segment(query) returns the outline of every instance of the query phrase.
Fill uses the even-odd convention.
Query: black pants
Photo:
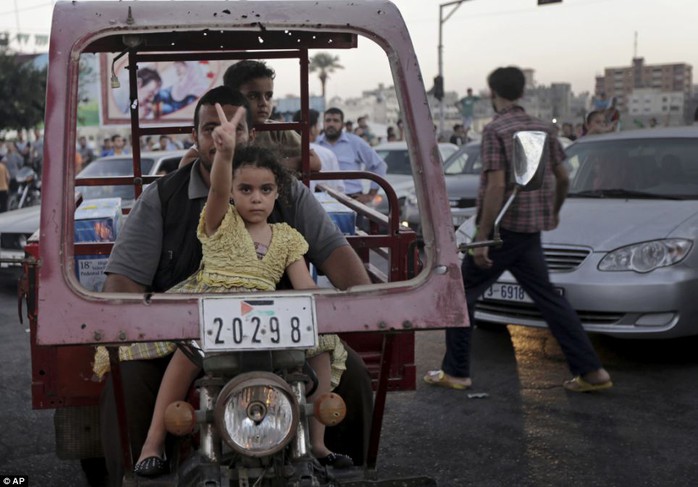
[[[5,212],[8,210],[8,197],[9,195],[7,190],[4,190],[0,191],[0,213]]]
[[[368,370],[359,355],[344,343],[348,353],[345,371],[339,385],[333,390],[345,400],[347,408],[345,420],[337,426],[326,428],[325,443],[332,451],[349,455],[357,465],[364,463],[368,445],[372,414],[373,400],[371,381]],[[161,381],[171,356],[158,359],[121,362],[121,368],[132,457],[137,459],[146,438]],[[100,401],[100,422],[102,442],[109,478],[109,486],[120,486],[124,475],[122,456],[112,379],[109,373]]]
[[[470,377],[470,349],[472,328],[477,300],[501,275],[505,270],[509,270],[537,306],[566,358],[570,370],[573,375],[583,375],[603,367],[587,335],[577,314],[565,298],[556,292],[549,280],[549,276],[539,233],[523,233],[513,232],[501,229],[503,243],[501,247],[490,249],[489,256],[493,263],[492,268],[483,269],[476,266],[472,257],[468,255],[463,259],[462,270],[467,304],[471,328],[449,328],[446,332],[446,351],[441,367],[446,373],[455,377]]]
[[[161,381],[170,359],[172,355],[152,360],[142,360],[121,362],[120,366],[123,384],[131,452],[131,457],[137,459],[146,438],[154,409],[155,402]],[[109,478],[109,486],[120,486],[124,475],[123,460],[112,378],[109,373],[100,400],[100,423],[102,442]]]

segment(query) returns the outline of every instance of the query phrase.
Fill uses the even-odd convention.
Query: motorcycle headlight
[[[664,239],[640,243],[617,249],[607,254],[600,262],[598,268],[602,271],[634,271],[640,273],[646,273],[660,267],[671,266],[683,260],[692,247],[692,241],[684,239]]]
[[[265,372],[252,372],[239,375],[228,383],[221,391],[216,401],[214,413],[214,420],[223,440],[236,451],[242,454],[257,457],[272,455],[286,446],[291,440],[296,431],[299,419],[299,408],[297,400],[287,383],[274,374]]]

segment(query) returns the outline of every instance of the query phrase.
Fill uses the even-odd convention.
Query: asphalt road
[[[438,481],[438,486],[634,486],[695,486],[698,482],[695,435],[698,430],[698,395],[695,384],[698,373],[698,339],[625,341],[596,336],[592,338],[616,384],[611,391],[593,394],[575,394],[564,391],[560,385],[567,376],[566,367],[556,344],[547,331],[512,327],[499,331],[475,330],[474,391],[488,393],[487,398],[469,399],[466,392],[434,388],[419,382],[415,391],[389,393],[377,472],[381,478],[429,475]],[[0,482],[4,475],[27,475],[31,486],[87,486],[78,462],[60,462],[54,455],[52,411],[31,411],[30,399],[29,337],[25,325],[18,324],[15,283],[5,275],[0,275],[0,398]],[[417,334],[417,365],[420,376],[428,369],[438,365],[443,351],[443,332],[436,331]]]

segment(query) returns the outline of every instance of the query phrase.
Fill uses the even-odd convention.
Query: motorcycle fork
[[[307,405],[305,395],[305,383],[298,381],[292,381],[291,388],[297,399],[299,407],[299,420],[297,428],[297,433],[292,443],[291,456],[295,460],[305,457],[309,455],[309,430]]]
[[[221,457],[222,449],[220,436],[213,421],[209,421],[207,416],[211,415],[215,405],[215,401],[222,388],[219,380],[215,380],[209,381],[202,378],[199,390],[199,410],[207,417],[207,421],[200,422],[200,438],[199,453],[211,463],[217,463],[221,461]]]

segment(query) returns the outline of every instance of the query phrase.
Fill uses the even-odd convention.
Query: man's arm
[[[488,239],[493,229],[496,217],[503,204],[506,185],[505,171],[501,170],[487,171],[487,182],[481,206],[481,213],[477,231],[474,241],[483,241]],[[488,268],[492,266],[492,262],[489,258],[489,251],[488,247],[474,248],[473,257],[477,266],[484,268]]]
[[[345,291],[348,287],[364,284],[371,284],[371,281],[365,268],[362,262],[351,246],[346,245],[341,247],[336,248],[324,262],[319,267],[322,272],[327,276],[335,287]]]
[[[498,213],[502,207],[506,186],[505,175],[505,171],[501,170],[487,171],[487,182],[482,204],[480,219],[477,232],[476,241],[488,240],[493,229],[495,220]]]
[[[554,229],[559,225],[559,212],[566,198],[569,187],[569,178],[567,170],[564,164],[560,163],[553,166],[553,173],[556,179],[556,186],[554,208]]]
[[[294,157],[287,157],[280,160],[281,164],[294,173],[302,171],[302,156],[296,156]],[[321,161],[315,152],[311,149],[309,155],[309,168],[311,172],[319,172],[321,169]]]
[[[370,145],[361,139],[358,139],[358,147],[356,147],[361,162],[365,165],[367,170],[383,177],[387,174],[387,164]],[[356,199],[359,201],[365,203],[372,201],[380,188],[378,184],[374,182],[371,182],[370,189],[367,194],[361,195]]]
[[[126,278],[145,287],[151,283],[156,273],[160,261],[163,238],[163,230],[162,215],[157,184],[153,183],[146,188],[134,206],[123,224],[110,255],[105,272],[108,276],[129,276]],[[128,287],[118,292],[141,292],[142,288],[137,288],[133,291]]]
[[[272,131],[268,132],[269,140],[277,145],[282,155],[280,162],[289,170],[295,172],[300,172],[302,169],[302,159],[301,155],[302,149],[302,140],[300,134],[292,130],[284,130],[282,131]],[[311,172],[317,172],[321,170],[321,160],[311,148],[309,155],[309,168]]]
[[[567,166],[564,162],[566,157],[564,150],[557,137],[549,137],[550,145],[549,150],[552,169],[556,182],[556,186],[554,206],[554,222],[555,228],[559,223],[559,212],[566,198],[570,184]]]
[[[138,283],[125,276],[117,274],[108,274],[103,287],[103,292],[128,293],[144,293],[147,287]]]

